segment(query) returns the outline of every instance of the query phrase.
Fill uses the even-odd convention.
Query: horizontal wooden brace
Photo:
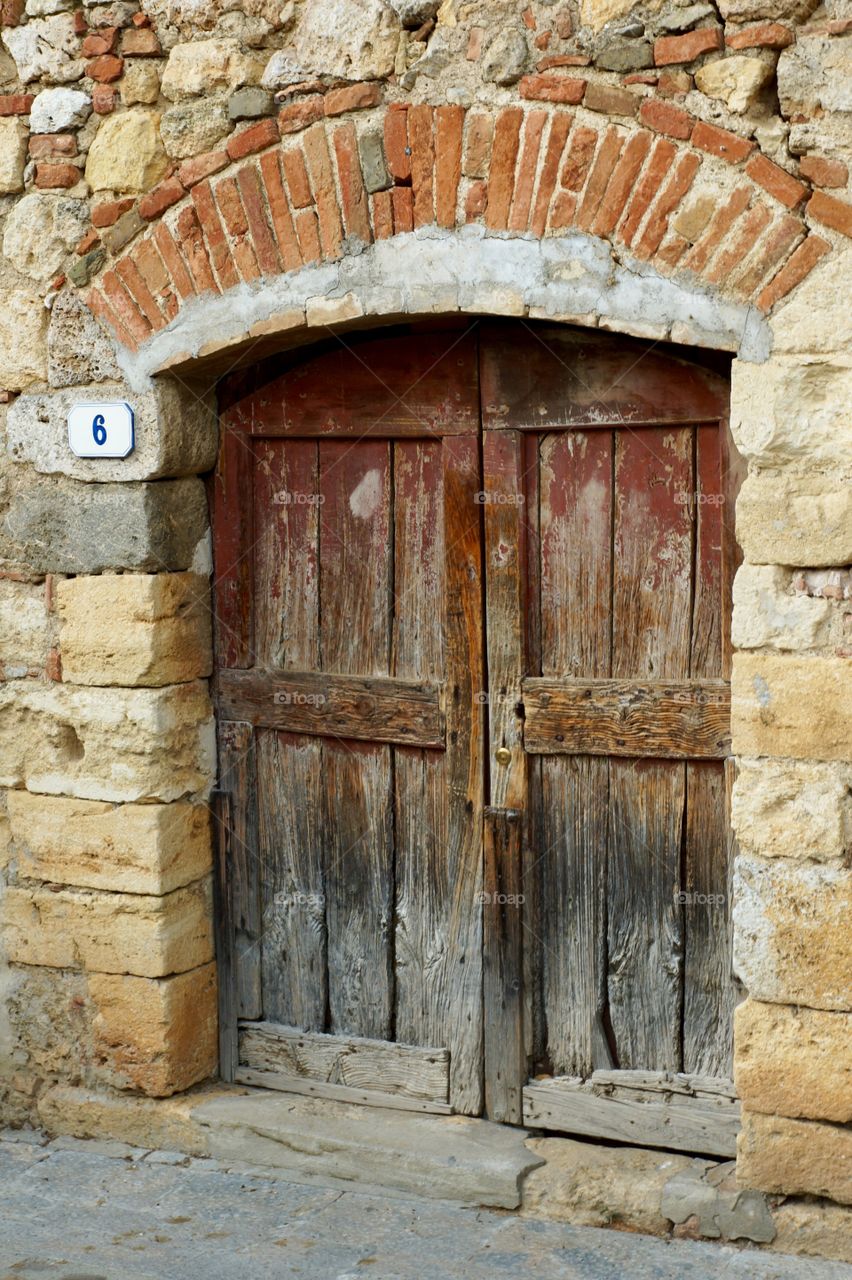
[[[220,670],[215,684],[219,714],[223,719],[244,721],[253,725],[295,733],[426,747],[443,748],[445,734],[438,685],[385,677],[361,677],[311,672],[252,670]]]
[[[528,678],[521,683],[525,711],[524,746],[530,754],[573,754],[672,759],[720,759],[730,754],[730,685],[724,680],[702,680],[671,682],[647,682],[612,680],[560,680],[548,678]]]

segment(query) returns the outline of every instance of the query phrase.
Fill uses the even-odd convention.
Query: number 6
[[[99,446],[105,445],[107,438],[104,416],[98,413],[94,418],[93,423],[92,432],[95,443]]]

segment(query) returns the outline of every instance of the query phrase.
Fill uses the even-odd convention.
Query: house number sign
[[[77,403],[70,410],[68,416],[68,438],[71,451],[78,457],[93,458],[97,457],[123,458],[129,455],[134,447],[134,415],[131,406],[125,402]]]

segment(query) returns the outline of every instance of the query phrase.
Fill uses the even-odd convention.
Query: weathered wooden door
[[[734,1123],[728,1083],[732,1000],[727,885],[727,613],[732,557],[725,530],[724,380],[707,370],[607,336],[525,326],[475,326],[332,343],[303,359],[232,378],[223,389],[223,446],[215,483],[217,678],[223,828],[221,895],[224,1070],[247,1082],[408,1107],[459,1112],[668,1146],[714,1151],[704,1113]]]

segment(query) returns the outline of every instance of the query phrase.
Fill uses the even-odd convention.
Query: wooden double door
[[[724,431],[727,387],[720,373],[641,343],[562,328],[478,323],[347,337],[231,377],[221,388],[222,448],[214,485],[220,848],[218,909],[223,1073],[248,1083],[426,1111],[450,1111],[655,1145],[729,1153],[737,1124],[729,1077],[734,983],[731,972],[728,818],[728,630],[734,473]]]

